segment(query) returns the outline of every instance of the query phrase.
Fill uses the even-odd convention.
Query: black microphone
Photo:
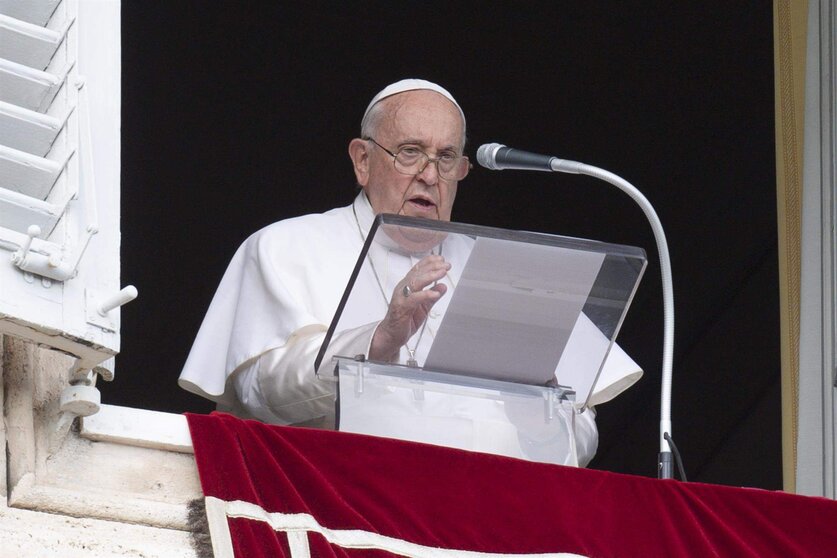
[[[506,169],[529,170],[552,172],[554,171],[579,173],[577,166],[581,163],[559,159],[557,157],[537,154],[521,150],[510,148],[498,143],[491,143],[480,146],[477,151],[477,160],[480,165],[491,170],[502,170]]]
[[[552,171],[550,164],[554,157],[536,154],[516,149],[510,148],[498,143],[489,143],[479,147],[477,153],[477,160],[480,165],[491,170],[517,169],[522,170]]]

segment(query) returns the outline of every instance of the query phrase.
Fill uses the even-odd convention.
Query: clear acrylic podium
[[[336,381],[336,425],[339,430],[398,438],[552,463],[577,464],[575,421],[592,401],[602,369],[647,264],[643,249],[587,240],[382,214],[376,217],[314,365],[320,378]],[[452,267],[440,282],[447,288],[393,362],[377,362],[367,359],[368,342],[386,313],[392,296],[404,296],[398,286],[409,270],[429,254],[441,254]],[[363,340],[362,345],[346,343],[345,339]]]

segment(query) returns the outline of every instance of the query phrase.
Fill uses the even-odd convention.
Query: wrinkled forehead
[[[380,101],[374,110],[379,113],[378,131],[390,140],[410,140],[429,147],[432,145],[438,148],[449,147],[460,149],[464,146],[464,124],[457,106],[445,97],[432,91],[418,90],[397,94]]]

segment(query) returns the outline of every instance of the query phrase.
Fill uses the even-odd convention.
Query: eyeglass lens
[[[394,162],[396,170],[404,174],[413,175],[417,174],[423,171],[427,164],[432,161],[436,163],[439,174],[444,178],[450,180],[460,180],[467,175],[468,165],[468,161],[467,157],[459,157],[448,154],[441,155],[435,159],[431,159],[425,152],[413,147],[404,147],[395,156]]]

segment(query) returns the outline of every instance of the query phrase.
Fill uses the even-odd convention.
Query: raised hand
[[[391,297],[387,313],[375,331],[370,347],[369,356],[371,360],[390,362],[397,360],[400,349],[415,334],[425,321],[431,308],[446,293],[447,285],[438,282],[446,275],[451,266],[441,255],[429,255],[420,260],[396,286]]]

